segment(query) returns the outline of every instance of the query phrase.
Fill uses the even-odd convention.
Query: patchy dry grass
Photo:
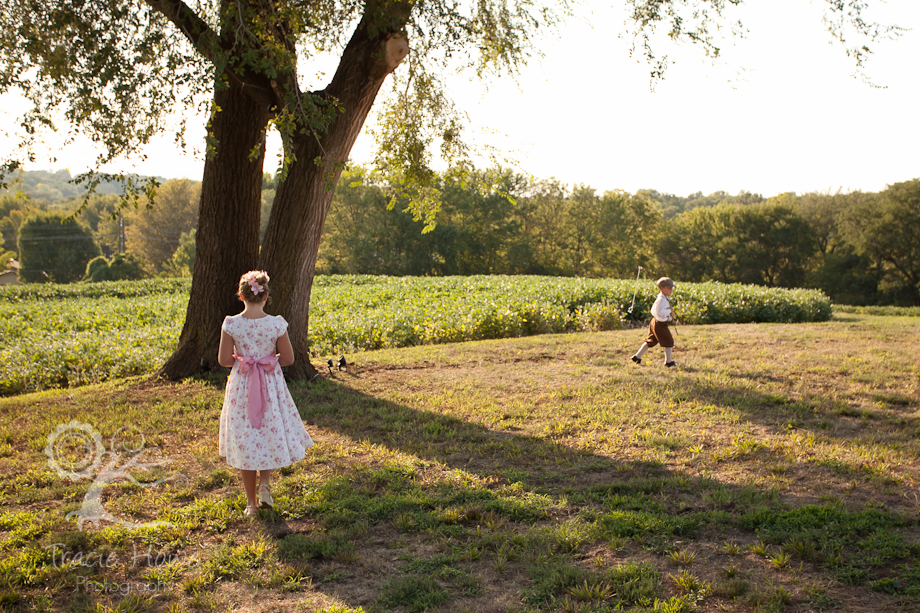
[[[920,333],[918,318],[842,314],[822,324],[682,326],[677,329],[676,372],[653,349],[641,367],[627,360],[643,336],[639,330],[549,336],[392,350],[346,356],[358,364],[310,385],[291,386],[316,445],[305,460],[279,472],[273,488],[277,508],[246,521],[239,479],[217,456],[216,433],[222,393],[220,377],[173,385],[137,379],[0,400],[0,611],[297,611],[349,613],[360,611],[561,611],[914,612],[920,609],[920,366],[905,341]],[[62,478],[44,455],[49,436],[73,420],[91,425],[101,436],[88,447],[62,443],[57,465],[90,475],[132,460],[149,465],[106,487],[100,498],[107,513],[127,521],[170,523],[131,529],[106,521],[79,529],[67,513],[80,509],[91,480]]]

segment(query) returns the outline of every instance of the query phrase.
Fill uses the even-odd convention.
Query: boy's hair
[[[664,287],[668,287],[672,288],[676,286],[674,282],[670,277],[662,277],[656,281],[656,286],[659,288]]]
[[[239,294],[245,302],[261,302],[265,297],[269,295],[269,290],[268,286],[269,278],[268,274],[264,271],[250,271],[241,276],[238,288]]]

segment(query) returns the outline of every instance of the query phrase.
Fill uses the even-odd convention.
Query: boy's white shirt
[[[667,322],[672,319],[672,311],[669,300],[663,293],[659,293],[651,309],[651,313],[658,321]]]

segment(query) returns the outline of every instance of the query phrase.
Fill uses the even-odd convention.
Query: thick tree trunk
[[[386,28],[370,28],[365,17],[344,52],[335,76],[323,95],[337,100],[345,110],[333,122],[328,130],[318,136],[309,131],[296,134],[292,142],[294,158],[285,181],[279,185],[261,251],[261,265],[272,277],[272,304],[268,310],[285,316],[289,323],[289,334],[297,360],[288,370],[288,377],[294,379],[310,379],[316,371],[309,362],[309,305],[320,240],[336,182],[385,78],[409,52],[404,37],[385,34],[401,29],[408,17],[409,5],[405,5],[393,23]]]
[[[269,116],[264,103],[259,103],[244,93],[243,87],[232,81],[228,88],[217,85],[213,102],[220,109],[212,119],[209,130],[209,141],[216,141],[216,151],[206,159],[203,177],[192,286],[184,325],[177,348],[157,375],[171,379],[177,379],[201,371],[204,365],[216,366],[221,324],[225,316],[239,312],[241,306],[235,294],[240,275],[255,267],[259,256],[259,224],[264,147],[264,132]],[[251,160],[249,155],[257,148],[260,153]]]

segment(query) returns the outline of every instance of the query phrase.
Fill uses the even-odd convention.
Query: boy
[[[648,349],[660,344],[665,352],[665,366],[670,368],[677,366],[672,358],[672,351],[674,344],[673,338],[669,328],[669,322],[675,318],[668,298],[672,295],[675,285],[674,281],[668,277],[662,277],[655,283],[660,291],[651,309],[652,318],[649,327],[649,332],[643,344],[631,358],[636,364],[641,364],[641,359]]]

